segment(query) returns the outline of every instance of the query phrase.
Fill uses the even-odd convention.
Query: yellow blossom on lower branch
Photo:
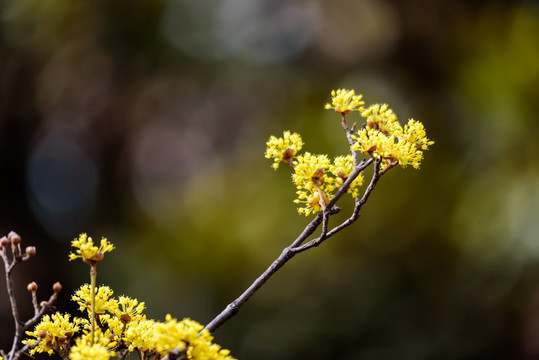
[[[185,353],[187,359],[198,360],[233,360],[234,358],[229,356],[230,352],[216,344],[212,343],[213,338],[207,330],[203,331],[204,326],[195,321],[189,319],[185,319],[178,321],[167,314],[165,322],[158,322],[151,320],[146,320],[139,322],[137,326],[133,326],[126,331],[124,340],[128,345],[130,350],[137,349],[142,353],[153,354],[157,358],[161,358],[165,356],[170,352],[176,349]]]
[[[154,327],[156,323],[154,320],[143,319],[139,321],[134,323],[130,323],[126,328],[123,339],[129,348],[129,351],[134,351],[132,350],[138,349],[139,352],[144,353],[148,352],[150,353],[156,351],[157,345],[154,335]]]
[[[33,338],[21,341],[23,344],[27,344],[34,347],[29,351],[31,355],[38,353],[46,353],[51,354],[55,351],[60,353],[69,348],[71,338],[80,330],[81,319],[75,318],[72,321],[69,314],[62,315],[61,313],[57,313],[50,315],[44,315],[40,323],[35,326],[34,331],[27,331],[26,334]]]
[[[120,341],[120,337],[116,334],[117,328],[109,320],[108,315],[106,315],[102,322],[103,328],[99,327],[95,329],[95,332],[93,338],[93,345],[98,344],[112,351],[116,347]],[[85,318],[84,324],[85,326],[82,334],[77,340],[77,344],[85,344],[89,345],[92,344],[92,338],[90,328],[90,324]]]
[[[116,356],[115,352],[111,351],[106,347],[98,343],[91,345],[85,342],[81,341],[77,341],[76,345],[72,347],[69,356],[70,360],[109,360],[111,356]]]

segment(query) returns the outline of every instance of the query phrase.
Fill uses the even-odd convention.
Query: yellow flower
[[[185,319],[178,321],[167,314],[165,323],[156,323],[153,328],[157,351],[163,355],[177,348],[182,351],[186,352],[187,358],[192,359],[233,360],[229,355],[229,351],[225,349],[221,349],[219,345],[212,343],[213,338],[207,330],[201,331],[204,327],[197,322],[189,319]]]
[[[72,241],[72,246],[77,249],[74,253],[69,254],[70,261],[78,258],[82,258],[85,263],[91,264],[95,264],[103,259],[106,252],[111,252],[114,248],[113,244],[108,242],[106,238],[102,237],[99,247],[95,246],[91,237],[89,237],[84,233],[79,236],[79,238]]]
[[[330,167],[330,171],[336,178],[336,183],[340,188],[345,181],[350,177],[350,175],[354,168],[354,161],[351,155],[341,156],[335,158],[333,163]],[[359,188],[363,183],[363,175],[361,172],[352,182],[349,187],[347,192],[351,194],[354,198],[358,196],[359,192]]]
[[[372,128],[363,128],[351,137],[356,141],[350,149],[361,152],[364,155],[369,155],[375,158],[385,158],[389,157],[395,146],[395,137],[390,137],[379,131]]]
[[[323,210],[320,201],[320,193],[315,189],[309,191],[301,190],[297,191],[298,198],[293,201],[297,204],[304,204],[303,207],[298,208],[298,213],[303,214],[307,216],[311,214],[315,214]],[[328,205],[330,201],[326,194],[324,192],[323,197],[324,205]]]
[[[273,158],[275,163],[271,166],[275,169],[278,168],[280,163],[283,162],[288,163],[292,165],[292,159],[303,146],[303,142],[299,134],[295,133],[291,133],[288,131],[283,132],[283,137],[278,138],[274,136],[269,137],[271,138],[266,142],[267,148],[265,153],[265,157],[269,159]]]
[[[348,114],[357,109],[359,111],[363,111],[363,107],[364,101],[361,100],[363,95],[355,95],[355,90],[339,89],[336,92],[334,89],[331,93],[332,97],[332,104],[326,104],[325,107],[327,109],[333,109],[337,112],[341,114]]]
[[[326,190],[331,191],[335,188],[331,185],[332,179],[325,176],[325,171],[329,169],[330,163],[329,158],[325,155],[314,155],[308,152],[305,153],[305,154],[298,156],[294,169],[294,174],[292,174],[292,178],[298,189],[304,188],[308,190],[316,188],[315,184],[317,184]]]
[[[152,320],[141,319],[140,321],[136,322],[131,322],[125,331],[123,339],[129,348],[129,351],[136,349],[143,353],[147,351],[155,351],[157,346],[156,341],[154,335],[154,329],[156,322]]]
[[[397,162],[404,169],[407,165],[412,165],[415,169],[419,169],[421,161],[423,158],[423,152],[416,147],[416,144],[404,140],[400,140],[395,144],[393,152],[386,158]]]
[[[360,151],[365,155],[369,155],[376,159],[382,159],[382,169],[386,167],[389,163],[397,163],[404,169],[407,165],[411,165],[416,169],[418,169],[423,158],[423,153],[421,149],[434,143],[424,137],[418,138],[413,138],[417,134],[412,132],[408,135],[404,134],[404,137],[398,137],[388,136],[377,130],[370,128],[365,128],[358,131],[352,138],[356,141],[351,148],[356,151]],[[417,124],[414,124],[414,127],[406,128],[417,130]],[[407,138],[419,142],[408,141]]]
[[[95,311],[97,315],[105,314],[106,311],[114,313],[118,310],[118,304],[117,300],[109,298],[113,295],[113,290],[107,286],[100,286],[96,288],[95,297]],[[80,311],[88,310],[89,314],[91,311],[91,292],[89,284],[84,284],[78,289],[72,297],[72,300],[78,303]]]
[[[366,118],[367,126],[369,128],[380,131],[386,135],[393,136],[399,136],[402,131],[402,128],[397,119],[397,117],[393,111],[389,108],[387,104],[375,104],[370,106],[361,113],[362,117]]]
[[[427,150],[429,146],[434,144],[434,141],[429,140],[426,136],[426,132],[422,123],[413,119],[409,119],[409,123],[405,125],[402,137],[408,142],[415,144],[417,148],[419,148],[422,150]]]
[[[326,206],[329,202],[329,198],[335,189],[334,179],[326,174],[330,167],[330,159],[325,155],[313,155],[307,152],[305,154],[298,156],[292,177],[297,189],[297,199],[293,201],[298,204],[304,204],[304,207],[298,208],[298,212],[307,216],[318,212],[322,210],[320,199],[321,195]]]
[[[112,356],[116,356],[115,352],[110,351],[104,346],[98,343],[91,345],[85,342],[81,341],[77,341],[77,344],[71,348],[69,358],[72,360],[108,360]]]
[[[122,321],[122,323],[126,324],[130,322],[141,318],[145,306],[144,302],[139,303],[137,299],[132,299],[128,297],[124,296],[120,296],[118,300],[118,306],[114,312],[117,317]]]
[[[53,351],[60,352],[68,348],[72,337],[79,329],[80,319],[74,318],[72,322],[70,320],[70,314],[61,315],[59,312],[51,315],[44,315],[40,323],[35,326],[34,331],[27,331],[26,334],[35,338],[33,339],[23,340],[23,344],[28,344],[35,347],[30,350],[30,354],[41,353],[45,352],[49,354],[53,354]]]

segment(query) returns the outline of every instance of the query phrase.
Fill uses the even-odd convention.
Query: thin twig
[[[318,214],[307,226],[294,242],[289,246],[285,248],[277,259],[236,299],[232,302],[205,327],[205,330],[212,332],[229,319],[237,314],[242,305],[250,299],[259,288],[263,286],[266,281],[287,262],[294,256],[299,253],[298,249],[305,240],[314,233],[320,224],[324,222],[324,212]],[[361,163],[355,167],[350,176],[336,194],[330,201],[326,208],[333,209],[336,202],[347,190],[352,181],[358,176],[360,172],[366,168],[373,160],[370,159]],[[333,235],[337,232],[332,230],[327,233],[327,229],[322,231],[323,240]],[[325,212],[326,222],[330,214],[329,210]],[[339,231],[350,224],[343,226],[341,223]],[[353,223],[354,219],[349,224]]]
[[[322,190],[318,181],[315,181],[315,185],[317,189],[319,196],[319,203],[322,209],[322,235],[320,236],[324,236],[327,233],[328,227],[329,218],[328,209],[326,206],[324,198],[325,198],[325,196]]]
[[[353,169],[349,176],[339,189],[335,195],[330,201],[327,207],[331,209],[339,199],[343,195],[347,192],[349,187],[354,180],[359,176],[359,173],[369,166],[373,161],[372,157],[368,159],[363,160]]]
[[[308,249],[318,245],[325,240],[356,221],[359,217],[359,212],[362,206],[367,200],[383,172],[380,172],[380,160],[366,159],[359,162],[358,157],[358,153],[350,148],[354,161],[354,169],[327,205],[324,203],[323,194],[318,183],[315,183],[319,193],[322,210],[305,228],[292,244],[285,248],[276,260],[236,299],[226,306],[226,308],[207,324],[204,329],[213,332],[226,321],[237,314],[242,305],[250,299],[258,289],[263,286],[270,277],[295,255]],[[328,231],[328,226],[329,216],[337,212],[341,209],[335,206],[336,202],[347,192],[351,184],[363,170],[369,166],[373,161],[375,167],[372,179],[363,196],[360,200],[356,199],[353,213],[346,221],[331,230]],[[347,126],[345,114],[341,114],[342,125],[346,135],[350,147],[354,144],[352,133],[355,129],[356,125],[354,124],[351,131]],[[320,224],[322,224],[322,230],[319,237],[303,245],[304,241],[314,233]]]
[[[354,140],[352,138],[352,134],[356,127],[355,123],[353,124],[352,129],[349,129],[346,120],[346,115],[345,113],[341,113],[341,123],[344,130],[350,147],[354,144]],[[359,162],[359,157],[358,153],[354,150],[349,149],[351,151],[353,158],[354,162],[354,166],[357,166]]]
[[[15,297],[13,283],[11,273],[15,266],[20,260],[17,255],[16,250],[14,246],[12,246],[12,258],[10,262],[7,252],[7,246],[2,246],[2,250],[0,251],[0,255],[3,260],[5,268],[5,272],[6,286],[11,307],[12,316],[14,320],[15,326],[15,334],[14,339],[11,350],[8,355],[8,359],[11,359],[15,353],[19,341],[21,336],[22,330],[23,325],[20,319]],[[2,240],[8,239],[4,237]]]
[[[11,305],[12,314],[15,324],[15,333],[11,350],[7,355],[1,350],[2,357],[7,360],[15,360],[19,359],[21,355],[35,345],[26,344],[18,349],[18,347],[26,330],[35,324],[52,305],[56,301],[58,292],[61,290],[54,286],[53,287],[54,291],[48,301],[38,304],[35,290],[32,293],[32,303],[34,310],[34,316],[25,322],[21,321],[16,302],[12,277],[12,272],[15,266],[19,263],[27,260],[33,255],[28,252],[23,256],[20,249],[20,238],[15,232],[10,232],[9,236],[1,239],[2,244],[0,252],[5,268],[6,286]],[[10,260],[7,253],[8,241],[11,242],[11,249],[12,255]],[[13,242],[15,238],[18,238],[17,244]]]

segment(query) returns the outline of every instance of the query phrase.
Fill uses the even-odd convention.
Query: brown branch
[[[355,150],[350,149],[354,159],[354,168],[350,175],[327,205],[323,202],[323,195],[319,185],[316,183],[320,198],[320,202],[322,210],[305,228],[292,244],[285,248],[279,256],[241,295],[229,304],[212,320],[208,323],[204,329],[213,332],[226,321],[238,313],[241,306],[251,298],[257,290],[265,284],[267,280],[295,255],[308,249],[319,245],[320,243],[356,221],[359,217],[359,212],[362,206],[366,201],[376,185],[382,173],[380,173],[380,161],[371,158],[358,161],[358,154]],[[369,166],[374,161],[375,167],[374,173],[370,183],[361,200],[356,200],[354,210],[350,218],[332,230],[328,231],[328,223],[330,215],[337,213],[341,210],[335,204],[348,190],[351,184],[363,170]],[[353,145],[352,132],[355,128],[355,123],[350,131],[347,125],[345,114],[342,114],[342,124],[350,147]],[[322,225],[322,230],[319,237],[303,245],[304,241],[314,233],[321,223]]]
[[[264,285],[267,280],[295,255],[304,250],[298,251],[298,249],[305,240],[314,233],[321,223],[326,223],[326,230],[323,229],[321,237],[325,239],[335,234],[334,229],[328,232],[327,229],[327,223],[329,216],[339,211],[335,204],[340,197],[346,193],[350,184],[359,174],[363,170],[373,161],[369,159],[356,166],[349,177],[343,184],[339,190],[326,207],[326,211],[318,214],[307,226],[293,243],[284,249],[278,258],[237,298],[233,301],[204,328],[212,333],[226,321],[237,314],[242,305],[250,299],[258,289]],[[341,223],[339,231],[345,227]]]
[[[341,124],[344,130],[350,147],[354,144],[354,140],[352,138],[352,134],[356,127],[356,126],[355,122],[350,130],[350,127],[349,129],[346,120],[346,115],[345,113],[341,113]],[[355,151],[350,149],[351,152],[353,157],[354,162],[354,166],[357,166],[359,162],[359,154]]]
[[[44,301],[38,305],[36,294],[37,286],[31,290],[32,296],[32,303],[34,310],[34,316],[25,322],[21,321],[16,302],[12,277],[12,272],[15,266],[19,263],[27,260],[35,254],[35,248],[31,247],[27,248],[24,256],[21,252],[20,247],[21,237],[14,232],[10,232],[6,238],[5,236],[0,239],[0,255],[4,263],[5,270],[6,286],[11,305],[12,314],[15,324],[15,333],[11,351],[7,354],[1,351],[3,357],[7,360],[18,360],[22,354],[34,346],[27,344],[18,349],[18,347],[27,329],[35,324],[52,305],[57,300],[57,295],[61,290],[61,285],[57,283],[53,285],[53,293],[48,301]],[[11,242],[11,258],[7,252],[7,248]]]
[[[183,350],[176,348],[167,354],[162,360],[187,360],[188,358],[187,352],[187,348]]]

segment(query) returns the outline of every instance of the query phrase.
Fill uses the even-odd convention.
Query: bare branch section
[[[343,229],[351,225],[359,218],[361,208],[366,202],[381,177],[389,169],[387,168],[380,172],[380,160],[371,158],[358,161],[358,152],[351,150],[352,155],[354,159],[354,168],[350,175],[327,205],[321,200],[321,206],[322,210],[306,227],[298,237],[287,247],[282,252],[276,260],[235,300],[231,302],[228,306],[210,322],[206,325],[205,330],[213,332],[224,323],[238,313],[241,307],[266,283],[268,279],[297,254],[317,246]],[[371,180],[362,197],[355,200],[355,205],[351,216],[342,223],[332,229],[328,229],[330,216],[340,211],[336,204],[339,199],[347,192],[351,184],[359,175],[364,170],[374,162],[374,171]],[[346,122],[344,114],[342,117],[342,125],[346,135],[349,145],[353,145],[352,132],[348,127]],[[320,235],[316,238],[309,241],[305,242],[318,228],[322,224],[322,229]],[[355,129],[355,125],[351,129]]]
[[[38,322],[46,311],[51,308],[62,288],[59,282],[53,285],[53,292],[48,301],[43,301],[38,305],[36,292],[38,287],[35,282],[28,284],[27,288],[32,297],[32,303],[34,310],[34,315],[26,321],[21,321],[16,302],[12,277],[12,272],[16,265],[29,259],[37,253],[35,247],[27,247],[23,253],[21,250],[21,239],[19,235],[14,232],[10,232],[7,237],[5,236],[0,239],[0,255],[4,263],[6,284],[7,291],[10,302],[12,314],[15,325],[15,333],[11,350],[7,354],[0,349],[0,352],[4,359],[9,360],[15,360],[20,358],[22,354],[29,350],[32,346],[28,344],[21,346],[21,342],[26,330]]]

